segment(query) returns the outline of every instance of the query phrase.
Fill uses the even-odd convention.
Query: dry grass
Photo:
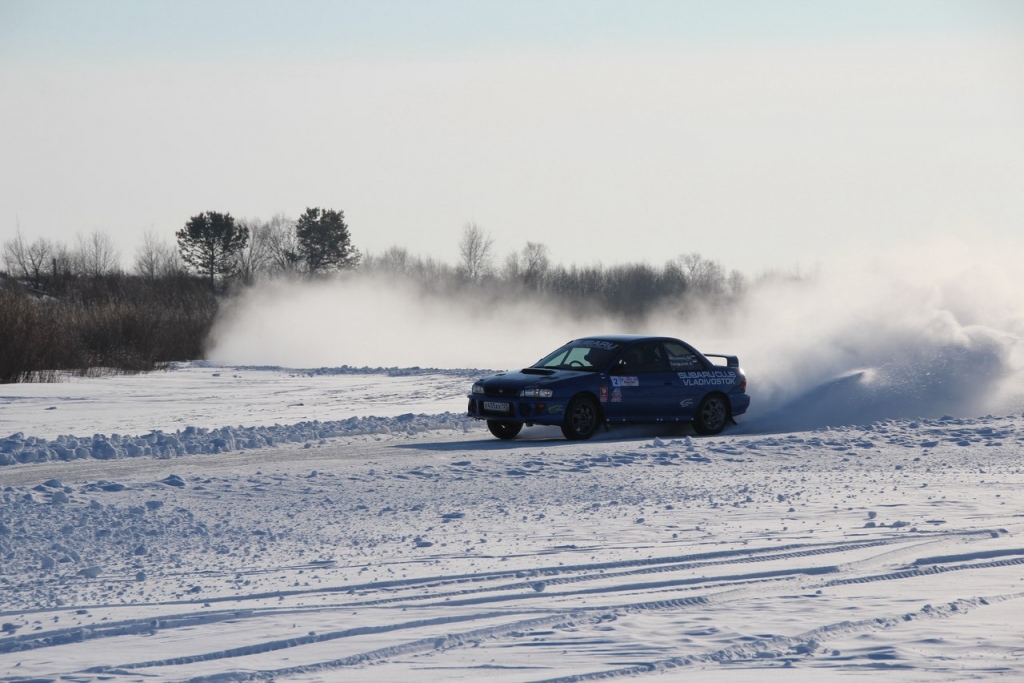
[[[150,371],[169,361],[201,358],[203,345],[217,309],[217,302],[205,283],[188,277],[148,280],[131,276],[120,275],[100,278],[80,278],[49,283],[44,297],[8,281],[0,289],[0,382],[56,381],[62,372],[86,373],[97,367],[123,372]]]

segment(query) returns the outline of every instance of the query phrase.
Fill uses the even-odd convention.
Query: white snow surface
[[[316,420],[329,421],[359,417],[392,417],[409,412],[431,414],[465,410],[466,384],[488,371],[408,368],[323,368],[298,370],[272,367],[222,366],[206,362],[174,363],[167,370],[146,374],[87,377],[66,376],[56,383],[0,385],[0,435],[27,430],[32,436],[52,439],[63,434],[138,434],[153,430],[169,431],[194,428],[219,428],[228,425],[268,426]]]
[[[0,681],[264,681],[413,680],[576,681],[610,678],[703,681],[897,681],[1024,680],[1024,456],[1024,417],[1008,416],[879,419],[866,424],[781,433],[753,432],[750,424],[708,439],[662,428],[616,428],[586,442],[566,442],[556,428],[527,428],[514,442],[499,442],[461,412],[473,371],[242,368],[193,363],[160,373],[0,387],[0,505]]]

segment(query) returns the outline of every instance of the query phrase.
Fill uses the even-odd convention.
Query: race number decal
[[[612,386],[621,387],[635,387],[639,386],[639,380],[637,376],[611,376]]]

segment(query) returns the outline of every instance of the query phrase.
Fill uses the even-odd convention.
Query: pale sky
[[[454,262],[463,225],[472,220],[493,235],[500,256],[533,241],[546,243],[555,262],[587,264],[645,260],[654,265],[692,250],[751,275],[768,268],[807,268],[919,244],[959,240],[1004,251],[1024,244],[1024,3],[1011,0],[566,1],[136,2],[65,2],[0,0],[0,242],[16,233],[73,242],[76,233],[106,230],[120,246],[126,266],[145,229],[169,241],[190,216],[205,210],[227,211],[238,217],[297,216],[307,205],[343,209],[357,248],[378,253],[391,245]]]

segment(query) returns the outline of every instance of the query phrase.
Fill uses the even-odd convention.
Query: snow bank
[[[157,430],[135,436],[96,434],[90,437],[60,436],[52,440],[15,433],[0,441],[0,466],[93,458],[104,460],[140,457],[168,458],[193,454],[213,454],[239,450],[265,448],[284,443],[312,443],[331,438],[369,434],[414,433],[444,429],[466,431],[473,420],[465,416],[452,413],[429,415],[407,413],[393,417],[357,417],[336,421],[309,421],[288,425],[222,427],[213,429],[190,426],[170,434]]]

